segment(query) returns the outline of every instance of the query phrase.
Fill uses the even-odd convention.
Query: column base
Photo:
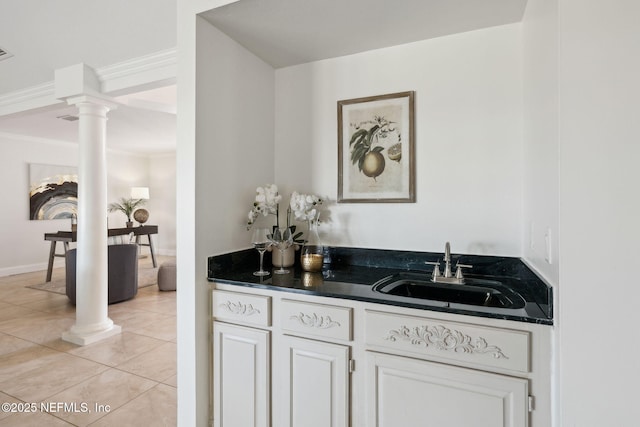
[[[109,327],[100,330],[80,331],[79,332],[75,326],[68,331],[62,334],[62,340],[78,345],[83,346],[94,343],[112,336],[120,334],[122,330],[121,326],[112,323]]]

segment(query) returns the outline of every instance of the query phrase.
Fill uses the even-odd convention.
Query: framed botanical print
[[[338,101],[338,203],[405,202],[415,202],[414,105],[414,91]]]

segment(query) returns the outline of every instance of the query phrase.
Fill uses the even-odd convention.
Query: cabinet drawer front
[[[510,330],[437,320],[428,318],[391,314],[383,312],[366,310],[366,345],[370,348],[420,358],[424,358],[482,368],[495,368],[528,374],[530,368],[530,333],[525,331]]]
[[[238,323],[268,327],[271,326],[271,297],[234,292],[215,290],[212,293],[212,313],[215,320],[223,320]]]
[[[321,304],[307,303],[283,299],[282,304],[281,316],[282,328],[284,331],[311,336],[337,339],[342,340],[352,340],[352,308],[334,306]]]

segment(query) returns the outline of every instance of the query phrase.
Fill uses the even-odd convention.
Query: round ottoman
[[[176,265],[175,261],[166,261],[159,266],[158,273],[157,281],[159,290],[164,291],[176,291]]]

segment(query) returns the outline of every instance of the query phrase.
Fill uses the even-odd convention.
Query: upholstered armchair
[[[108,245],[108,304],[111,304],[131,299],[137,294],[138,288],[138,246],[135,244]],[[71,301],[75,306],[76,300],[76,248],[66,252],[66,294]]]

